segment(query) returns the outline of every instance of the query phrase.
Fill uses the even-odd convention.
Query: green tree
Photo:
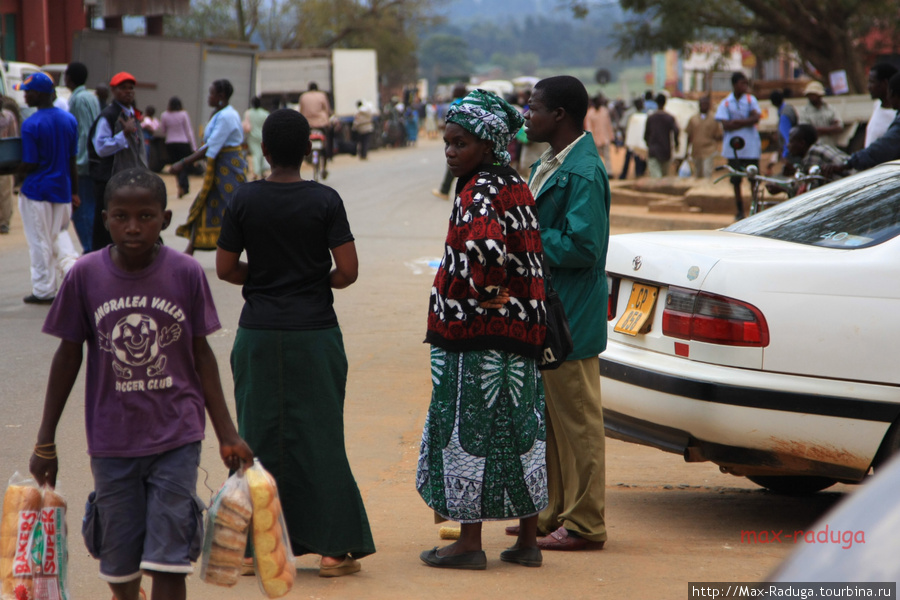
[[[171,36],[192,39],[214,38],[247,41],[254,33],[259,23],[260,6],[265,0],[192,0],[189,14],[181,16],[165,16],[164,23],[166,34]]]
[[[473,64],[469,57],[469,49],[464,38],[450,34],[439,33],[426,38],[419,46],[419,71],[432,82],[436,82],[450,78],[461,80],[467,79],[472,70]]]
[[[620,0],[621,7],[632,12],[617,35],[620,56],[631,56],[637,53],[686,48],[691,43],[697,41],[742,42],[763,59],[770,56],[773,51],[785,44],[792,46],[803,60],[824,76],[835,70],[846,70],[852,92],[862,92],[866,89],[867,74],[861,39],[873,29],[883,30],[890,39],[896,39],[900,0],[710,0],[699,5],[693,0]],[[596,2],[589,0],[559,0],[581,16]]]
[[[378,54],[379,70],[389,86],[406,83],[416,78],[417,31],[440,21],[433,14],[434,0],[192,0],[190,15],[166,17],[166,30],[169,35],[194,39],[215,38],[259,41],[265,49],[306,48],[374,48]]]
[[[298,7],[297,47],[330,48],[373,48],[378,52],[379,70],[389,86],[408,82],[415,78],[417,70],[416,52],[418,30],[439,21],[432,13],[435,0],[291,0]]]

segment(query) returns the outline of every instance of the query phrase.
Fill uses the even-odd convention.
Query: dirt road
[[[746,581],[762,579],[793,547],[792,543],[742,544],[741,531],[805,530],[849,488],[840,486],[808,498],[783,497],[764,492],[748,481],[719,473],[712,464],[685,464],[680,457],[612,440],[607,441],[609,542],[603,551],[584,553],[545,553],[543,568],[530,569],[499,562],[498,554],[513,540],[503,535],[503,523],[486,524],[483,534],[489,569],[484,572],[458,572],[427,568],[417,559],[420,551],[442,544],[430,512],[413,489],[418,446],[430,393],[428,350],[423,343],[427,298],[434,270],[427,264],[440,256],[450,205],[430,195],[444,172],[440,143],[424,141],[416,148],[377,151],[365,162],[339,156],[328,182],[344,196],[361,260],[359,283],[335,295],[350,363],[346,424],[349,455],[368,510],[379,552],[364,560],[361,574],[329,581],[315,576],[316,557],[301,557],[297,583],[287,598],[376,599],[488,599],[536,598],[685,599],[688,581]],[[38,421],[46,376],[55,341],[38,333],[46,308],[22,305],[21,298],[29,292],[27,253],[18,223],[11,235],[0,238],[0,324],[0,399],[2,403],[0,459],[5,476],[26,468]],[[83,381],[80,377],[60,428],[61,488],[70,498],[72,597],[76,600],[104,600],[110,596],[80,540],[80,511],[91,484],[82,423]],[[212,254],[197,255],[207,272],[224,329],[212,337],[226,390],[231,388],[228,358],[242,302],[239,289],[215,280]],[[225,600],[263,597],[250,577],[232,589],[214,587],[190,578],[188,595],[194,599]],[[226,476],[211,438],[204,443],[203,467],[210,473],[206,485],[201,474],[200,496],[206,501]],[[170,202],[175,214],[173,225],[181,222],[189,205],[188,197]],[[179,249],[185,244],[168,232],[166,242]],[[175,181],[167,177],[171,194]]]

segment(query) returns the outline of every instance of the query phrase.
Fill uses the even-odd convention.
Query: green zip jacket
[[[599,156],[591,134],[587,133],[572,149],[556,172],[547,180],[535,198],[545,256],[552,278],[552,284],[558,293],[566,310],[574,343],[574,349],[568,360],[578,360],[596,356],[606,348],[608,287],[605,270],[609,233],[610,190],[607,172]],[[539,159],[531,168],[532,177],[540,163]]]

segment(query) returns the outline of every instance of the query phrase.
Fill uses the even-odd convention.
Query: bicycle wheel
[[[312,153],[313,180],[313,181],[318,182],[320,178],[320,168],[321,168],[318,151],[314,150]]]

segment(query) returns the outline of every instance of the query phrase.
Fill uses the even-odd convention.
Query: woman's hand
[[[170,168],[170,172],[173,174],[177,174],[181,172],[183,170],[184,166],[184,162],[182,161],[178,161],[174,163],[173,163]]]
[[[498,294],[495,298],[478,303],[480,307],[486,309],[499,309],[509,302],[510,297],[508,288],[500,287]]]

